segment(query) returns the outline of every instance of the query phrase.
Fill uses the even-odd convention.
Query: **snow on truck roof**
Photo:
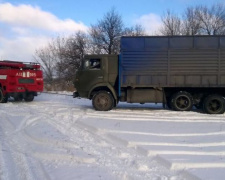
[[[15,61],[7,60],[4,60],[0,61],[0,67],[5,67],[22,69],[20,68],[24,69],[40,69],[40,65],[39,63],[31,62],[25,62]]]

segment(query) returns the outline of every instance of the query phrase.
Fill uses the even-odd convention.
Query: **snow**
[[[204,114],[195,110],[188,112],[179,112],[163,109],[161,104],[149,104],[143,105],[135,104],[119,103],[117,108],[107,112],[102,112],[96,111],[92,108],[91,101],[83,99],[76,99],[72,98],[72,93],[59,94],[55,94],[42,93],[29,103],[25,102],[18,102],[10,101],[5,104],[1,104],[0,109],[1,116],[0,121],[0,180],[62,180],[78,179],[83,180],[127,180],[131,179],[152,180],[223,180],[225,176],[225,114],[219,115],[212,115]]]

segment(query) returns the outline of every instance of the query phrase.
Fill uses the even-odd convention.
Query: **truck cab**
[[[82,64],[79,70],[77,71],[74,84],[77,91],[77,92],[74,93],[74,97],[80,97],[84,98],[93,99],[94,96],[100,92],[106,93],[110,93],[110,99],[113,98],[113,103],[117,102],[118,77],[118,56],[116,55],[88,55],[83,58]]]

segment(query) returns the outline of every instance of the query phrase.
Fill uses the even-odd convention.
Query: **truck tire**
[[[114,105],[114,99],[110,92],[104,91],[100,91],[98,92],[93,96],[92,100],[92,104],[95,109],[95,110],[100,111],[108,111],[112,109]]]
[[[18,95],[14,97],[14,101],[15,101],[19,102],[23,100],[23,98],[22,94],[18,94]]]
[[[192,109],[193,105],[193,98],[191,94],[185,91],[181,91],[176,93],[172,96],[171,102],[171,106],[173,110],[180,111],[190,111]]]
[[[24,100],[27,102],[29,102],[33,101],[34,97],[33,93],[27,93],[25,97],[24,96]]]
[[[223,96],[219,95],[215,95],[217,94],[213,95],[210,95],[205,98],[203,105],[203,109],[206,113],[211,114],[223,114],[225,111],[225,100]]]
[[[0,103],[7,103],[8,101],[8,97],[3,95],[2,89],[0,87]]]

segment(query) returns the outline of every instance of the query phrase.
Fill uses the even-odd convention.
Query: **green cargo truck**
[[[195,107],[201,109],[205,112],[211,114],[221,114],[225,112],[225,36],[148,36],[144,37],[121,37],[121,53],[118,55],[91,55],[85,56],[81,67],[77,72],[74,84],[77,91],[74,93],[74,97],[79,97],[91,99],[93,106],[96,110],[103,111],[107,111],[115,107],[119,101],[131,103],[161,103],[171,109],[178,111],[188,111]]]

